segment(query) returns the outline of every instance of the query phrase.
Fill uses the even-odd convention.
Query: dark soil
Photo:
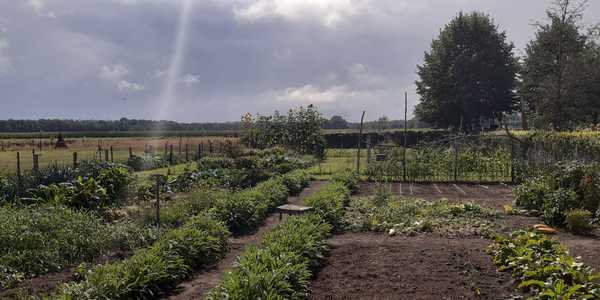
[[[261,227],[256,231],[248,235],[233,237],[229,242],[230,248],[225,257],[209,270],[195,274],[190,280],[179,285],[177,289],[168,299],[200,299],[211,289],[217,286],[221,281],[225,273],[234,267],[239,257],[247,246],[259,244],[264,234],[268,232],[279,223],[279,214],[273,213],[266,219]],[[301,204],[303,199],[311,195],[322,186],[324,182],[320,181],[315,181],[298,196],[288,198],[288,203],[293,204]]]
[[[378,233],[349,233],[336,236],[329,241],[331,248],[323,269],[318,273],[311,285],[311,299],[506,299],[513,293],[515,286],[510,274],[497,272],[485,250],[493,241],[474,237],[448,238],[433,234],[427,234],[414,237],[400,236],[390,236]],[[506,185],[428,184],[394,183],[389,187],[394,195],[424,199],[430,201],[445,199],[459,203],[471,202],[503,212],[504,205],[513,205],[512,187]],[[600,271],[600,239],[596,236],[582,237],[560,230],[556,237],[567,248],[574,257],[581,256],[581,261]],[[496,232],[507,234],[520,229],[528,229],[542,221],[536,217],[503,214],[496,222]],[[357,197],[373,195],[375,191],[375,183],[362,183]]]
[[[514,288],[509,274],[497,272],[485,250],[491,242],[485,239],[473,238],[450,239],[431,234],[414,237],[390,237],[386,235],[373,233],[350,233],[336,236],[329,241],[331,249],[324,268],[317,274],[310,287],[312,292],[311,299],[490,299],[505,299],[510,296]]]

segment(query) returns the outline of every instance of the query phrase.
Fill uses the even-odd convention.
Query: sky
[[[525,44],[535,36],[534,21],[545,21],[545,9],[551,4],[549,0],[220,0],[0,0],[0,119],[68,118],[73,119],[117,119],[122,118],[164,119],[192,122],[238,121],[245,112],[265,114],[314,103],[325,116],[339,115],[356,122],[364,109],[368,121],[384,116],[402,120],[404,112],[404,92],[408,92],[410,116],[418,98],[415,86],[417,65],[422,63],[424,53],[441,28],[460,12],[478,11],[489,14],[515,45],[515,54],[522,55]],[[600,1],[591,0],[582,23],[590,25],[600,21]]]

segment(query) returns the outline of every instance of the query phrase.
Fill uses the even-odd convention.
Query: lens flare
[[[170,117],[170,109],[176,96],[176,86],[179,80],[181,69],[185,55],[191,14],[193,4],[194,0],[182,0],[179,16],[179,20],[177,28],[176,39],[174,45],[173,52],[166,76],[166,80],[160,96],[160,102],[157,108],[156,120],[165,120]]]

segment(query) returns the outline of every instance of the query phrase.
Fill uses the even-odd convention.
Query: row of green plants
[[[575,233],[582,234],[589,233],[593,228],[593,223],[598,216],[600,205],[600,165],[596,163],[586,164],[580,162],[573,161],[569,162],[562,162],[540,171],[536,175],[529,178],[515,188],[515,200],[518,207],[532,214],[541,216],[547,224],[559,227],[565,227]]]
[[[15,204],[35,204],[44,203],[63,204],[71,207],[96,209],[116,204],[123,199],[129,184],[133,179],[130,169],[124,165],[105,162],[85,161],[76,168],[65,166],[53,166],[35,171],[28,171],[20,176],[13,176],[6,178],[0,178],[0,204],[10,203]]]
[[[348,230],[357,231],[371,231],[386,232],[391,235],[398,234],[413,235],[428,232],[433,232],[444,235],[460,236],[475,235],[488,237],[493,235],[494,221],[500,217],[499,213],[491,209],[484,208],[479,205],[471,203],[458,204],[445,200],[431,202],[418,199],[393,197],[389,189],[389,185],[381,184],[376,188],[375,196],[358,198],[351,201],[344,217],[344,224]]]
[[[518,289],[523,292],[531,299],[559,299],[563,300],[574,299],[600,299],[600,274],[594,273],[592,269],[570,256],[565,248],[557,241],[542,234],[529,231],[517,231],[508,236],[497,236],[495,243],[488,248],[488,252],[492,257],[494,262],[498,267],[500,271],[510,272],[513,277],[518,283]]]
[[[65,285],[57,298],[66,299],[146,299],[155,298],[168,292],[192,273],[213,264],[221,258],[226,251],[226,240],[231,233],[238,234],[256,228],[269,212],[285,201],[289,192],[300,190],[308,184],[308,175],[302,171],[296,171],[276,177],[261,183],[255,187],[238,192],[230,192],[220,191],[193,202],[184,200],[182,205],[171,206],[161,211],[161,218],[166,215],[171,217],[171,227],[183,224],[180,228],[171,229],[154,244],[150,248],[139,250],[130,258],[119,262],[98,266],[84,272],[82,281]],[[197,211],[195,215],[186,209]]]
[[[12,288],[25,279],[34,277],[52,272],[58,272],[69,266],[76,265],[83,261],[90,261],[102,255],[117,252],[122,252],[126,253],[155,241],[157,237],[156,231],[148,226],[141,226],[134,222],[124,221],[107,224],[95,213],[66,207],[44,204],[39,206],[16,207],[12,205],[5,205],[0,207],[0,290]]]
[[[305,299],[309,293],[308,286],[311,278],[321,262],[327,249],[326,240],[329,235],[341,222],[344,206],[348,203],[350,196],[350,190],[347,184],[352,185],[357,179],[349,173],[338,178],[342,181],[334,181],[324,186],[318,191],[304,200],[305,205],[314,207],[314,212],[303,216],[287,218],[265,237],[259,248],[249,247],[239,259],[238,266],[227,274],[219,286],[210,291],[207,299]]]
[[[200,185],[204,185],[216,188],[223,188],[231,190],[237,190],[252,187],[258,183],[272,177],[287,173],[293,170],[306,168],[314,163],[314,159],[309,156],[299,156],[293,152],[289,152],[281,148],[273,148],[275,149],[255,150],[249,151],[242,156],[232,157],[214,155],[206,156],[197,161],[198,168],[194,170],[189,169],[178,175],[170,176],[164,189],[174,192],[190,192]],[[155,192],[155,184],[149,183],[140,187],[138,191],[138,197],[142,199],[153,199]]]
[[[223,256],[226,251],[229,232],[224,224],[205,215],[198,215],[189,220],[183,227],[169,231],[149,248],[137,251],[133,256],[123,261],[98,266],[84,272],[85,281],[64,285],[57,299],[154,299],[164,294],[190,275],[192,271],[204,268],[212,264]]]

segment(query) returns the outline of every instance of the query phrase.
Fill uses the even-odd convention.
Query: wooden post
[[[182,153],[182,138],[180,135],[178,146],[178,154],[181,155]]]
[[[110,161],[113,162],[114,162],[114,150],[112,144],[110,147]]]
[[[78,157],[77,152],[73,152],[73,168],[77,168],[78,164]]]
[[[510,139],[510,145],[511,153],[510,151],[511,159],[510,167],[511,169],[510,173],[511,177],[511,183],[514,184],[515,182],[515,173],[514,154],[514,143],[512,139]]]
[[[37,173],[38,171],[39,173],[39,155],[35,154],[33,154],[33,171]]]
[[[170,148],[169,151],[170,149],[169,154],[169,164],[173,164],[173,145],[170,145],[169,148]]]
[[[458,172],[458,146],[456,140],[454,143],[455,152],[454,163],[454,182],[457,182]]]
[[[372,148],[371,135],[369,135],[368,137],[368,141],[367,158],[367,165],[369,165],[371,160],[372,152]]]
[[[156,223],[157,231],[160,232],[160,179],[158,176],[156,179]]]
[[[21,192],[21,185],[22,181],[21,174],[21,169],[20,154],[21,153],[17,152],[17,196],[20,196]]]
[[[189,161],[189,144],[186,144],[185,147],[185,158],[186,162]]]
[[[212,155],[213,151],[213,145],[211,140],[208,141],[209,145],[209,153],[211,153]]]
[[[407,92],[405,92],[405,100],[404,119],[404,133],[403,154],[403,181],[406,182],[407,180],[407,169],[406,165],[407,161],[406,159],[407,143]]]
[[[168,143],[165,143],[164,148],[164,156],[166,157],[168,154]]]
[[[109,151],[110,150],[106,149],[104,151],[104,159],[105,161],[109,161]]]
[[[363,111],[362,114],[360,126],[360,129],[358,139],[357,161],[357,174],[360,175],[360,161],[361,151],[362,141],[363,125],[365,113],[365,111]]]
[[[128,150],[129,154],[129,158],[132,158],[133,156],[133,152],[132,147],[129,147]]]
[[[198,160],[202,159],[201,158],[202,146],[201,142],[199,145],[198,143],[197,159]]]

